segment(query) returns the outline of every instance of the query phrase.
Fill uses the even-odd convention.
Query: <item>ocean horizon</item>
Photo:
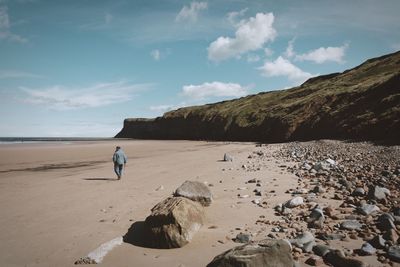
[[[56,142],[67,142],[86,141],[110,141],[115,139],[112,137],[0,137],[0,144],[18,144],[35,143]]]

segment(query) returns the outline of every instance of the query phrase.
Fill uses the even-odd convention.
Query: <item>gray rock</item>
[[[345,267],[349,266],[354,267],[367,267],[368,265],[360,260],[349,257],[346,257],[343,252],[344,251],[338,250],[331,250],[325,255],[324,260],[331,264],[335,267]]]
[[[312,233],[310,232],[305,232],[299,235],[294,239],[289,240],[290,243],[295,246],[301,248],[303,248],[303,245],[311,242],[315,240],[315,239]]]
[[[393,210],[394,217],[395,216],[400,216],[400,207],[395,207]]]
[[[248,234],[243,233],[239,233],[234,240],[234,242],[241,243],[247,243],[251,240],[251,236]]]
[[[352,195],[355,196],[364,196],[366,193],[364,189],[365,188],[358,187],[353,191]]]
[[[325,245],[324,245],[318,244],[320,245],[315,245],[312,250],[313,250],[313,252],[317,255],[321,257],[324,257],[331,249],[331,248]]]
[[[397,246],[393,246],[389,247],[388,251],[387,252],[388,257],[392,260],[398,262],[400,262],[400,246],[396,245]]]
[[[212,195],[210,189],[203,183],[195,181],[185,181],[180,187],[175,190],[174,195],[175,196],[185,197],[194,201],[198,202],[204,206],[208,206],[211,204],[212,200]]]
[[[372,255],[376,253],[376,249],[369,243],[364,243],[361,248],[361,251],[363,255]]]
[[[379,229],[383,231],[392,229],[396,229],[396,228],[394,224],[395,219],[394,218],[391,214],[387,213],[385,213],[378,217],[377,221],[377,225]]]
[[[389,195],[390,195],[390,191],[387,189],[382,187],[376,186],[372,187],[371,187],[369,191],[369,197],[372,199],[378,200],[378,201],[386,199],[386,196]]]
[[[312,191],[313,193],[317,193],[322,194],[320,193],[325,193],[325,189],[321,186],[317,185],[317,187],[316,185]]]
[[[322,240],[339,240],[346,237],[346,235],[345,234],[337,233],[323,233],[319,235],[318,234],[318,238]]]
[[[378,235],[376,236],[370,241],[369,241],[371,245],[375,247],[376,248],[381,249],[385,248],[385,242],[386,242],[384,238],[383,239],[382,235]]]
[[[284,205],[285,207],[292,208],[302,205],[304,202],[303,198],[301,197],[297,197],[293,198],[287,201]]]
[[[204,209],[200,204],[189,199],[181,197],[169,197],[152,208],[151,213],[146,219],[144,224],[145,230],[145,242],[147,246],[155,248],[177,248],[185,245],[190,242],[195,233],[199,230],[203,223],[204,219]]]
[[[349,221],[345,221],[341,223],[341,227],[342,229],[351,230],[360,230],[362,226],[363,225],[356,220],[347,220]]]
[[[285,240],[279,240],[267,239],[256,243],[252,242],[245,245],[233,248],[215,257],[206,267],[257,267],[261,266],[266,267],[291,267],[295,265],[291,253],[291,247]]]
[[[311,252],[313,248],[316,244],[315,240],[304,244],[302,249],[303,251],[303,252],[307,253]]]
[[[322,162],[319,162],[315,164],[314,163],[313,169],[317,171],[328,171],[330,170],[330,166],[331,166],[328,162],[324,161],[320,161]]]
[[[360,213],[364,215],[368,215],[374,213],[381,211],[380,210],[378,206],[370,204],[364,204],[358,209]]]
[[[322,228],[325,220],[325,217],[322,209],[318,207],[313,209],[309,217],[308,219],[307,217],[307,224],[308,222],[310,227],[318,228]]]
[[[232,162],[233,161],[233,157],[226,153],[224,155],[223,161],[228,162]]]

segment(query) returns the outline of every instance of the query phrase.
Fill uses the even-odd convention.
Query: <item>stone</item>
[[[312,191],[314,193],[318,193],[320,194],[325,193],[325,189],[321,186],[317,185],[317,187],[316,185]]]
[[[335,160],[329,158],[325,160],[326,162],[332,165],[336,165],[336,164]]]
[[[226,153],[224,155],[223,161],[228,162],[232,162],[233,161],[233,157],[230,155]]]
[[[392,215],[388,213],[385,213],[378,217],[377,222],[377,226],[380,230],[385,231],[391,229],[396,229],[396,228],[394,224],[394,220],[395,220],[393,216]]]
[[[364,189],[365,188],[359,187],[358,187],[353,191],[352,195],[355,196],[364,196],[366,193]]]
[[[246,243],[250,242],[251,238],[250,234],[240,233],[239,233],[234,240],[234,242],[241,243]]]
[[[387,252],[387,255],[391,260],[396,262],[400,262],[400,246],[393,246],[389,247],[389,248]]]
[[[206,267],[235,267],[239,266],[244,267],[256,267],[260,266],[267,267],[291,267],[295,265],[291,253],[291,248],[288,242],[284,240],[267,239],[257,242],[252,242],[229,250],[215,257]]]
[[[400,262],[400,246],[396,245],[394,246],[389,247],[388,251],[387,252],[387,256],[392,260],[396,262]]]
[[[370,242],[370,244],[374,246],[376,248],[381,249],[385,248],[385,241],[386,243],[385,239],[383,239],[382,235],[376,235]]]
[[[309,223],[309,227],[318,228],[322,228],[325,220],[325,217],[322,209],[318,207],[313,209],[309,217],[308,219],[307,217],[307,223]]]
[[[295,246],[301,248],[303,248],[304,244],[306,244],[315,240],[315,239],[312,233],[310,232],[305,232],[299,235],[294,239],[289,240],[290,243]]]
[[[324,260],[326,261],[335,267],[343,267],[347,266],[356,267],[367,267],[368,265],[360,260],[349,257],[346,257],[343,252],[344,251],[338,250],[331,250],[325,255]]]
[[[292,208],[302,205],[304,202],[303,198],[301,197],[297,197],[293,198],[287,201],[284,205],[285,207]]]
[[[361,251],[363,255],[372,255],[376,253],[376,249],[369,243],[364,243],[361,248]]]
[[[318,238],[322,240],[340,240],[346,237],[346,235],[345,234],[337,233],[322,233],[318,235]]]
[[[389,240],[393,242],[393,243],[397,243],[397,242],[399,238],[399,237],[395,229],[391,229],[387,230],[385,234],[384,233],[383,237],[385,240]]]
[[[182,185],[175,190],[174,195],[174,196],[179,197],[184,197],[197,202],[204,206],[209,206],[213,200],[211,192],[209,188],[203,183],[195,181],[185,181]]]
[[[156,205],[151,209],[151,213],[145,220],[144,226],[145,232],[145,245],[154,248],[177,248],[182,247],[191,241],[194,235],[201,227],[204,221],[204,209],[200,204],[184,197],[170,197]]]
[[[313,252],[317,255],[321,257],[324,257],[331,249],[330,247],[325,245],[320,244],[313,246]]]
[[[356,220],[348,220],[346,221],[345,221],[341,223],[341,227],[342,229],[351,230],[360,230],[362,226],[363,225]]]
[[[306,260],[305,263],[311,266],[321,266],[323,263],[323,261],[321,257],[316,256],[312,256]]]
[[[389,195],[390,195],[390,191],[387,189],[382,187],[376,186],[369,188],[369,195],[370,199],[372,199],[380,201],[386,199],[386,196]]]
[[[378,206],[370,204],[365,204],[363,205],[358,209],[361,214],[365,215],[369,215],[373,213],[379,212],[380,210]]]
[[[315,164],[314,163],[313,169],[318,172],[319,171],[329,171],[330,169],[330,165],[329,163],[325,161],[320,161],[322,162],[319,162]]]

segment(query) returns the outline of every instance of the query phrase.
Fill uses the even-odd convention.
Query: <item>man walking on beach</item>
[[[114,154],[113,157],[114,166],[114,170],[118,178],[118,180],[120,180],[122,176],[123,170],[124,167],[127,162],[127,158],[120,146],[117,146]]]

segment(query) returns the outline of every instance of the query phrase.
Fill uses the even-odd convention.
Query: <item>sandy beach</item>
[[[377,255],[367,256],[360,254],[360,248],[370,235],[381,233],[373,222],[381,212],[372,216],[357,215],[356,201],[363,201],[349,195],[355,187],[349,187],[348,192],[329,178],[329,171],[316,172],[317,162],[311,170],[305,162],[313,164],[310,159],[326,158],[327,152],[335,153],[334,157],[350,168],[347,157],[354,158],[373,153],[379,161],[369,160],[379,168],[381,162],[388,163],[398,152],[397,148],[376,147],[369,144],[355,144],[332,141],[303,143],[258,145],[254,143],[207,142],[179,141],[141,141],[114,140],[97,142],[58,142],[4,145],[0,146],[0,206],[2,213],[0,220],[0,266],[73,266],[76,261],[86,256],[111,240],[120,240],[121,243],[106,253],[99,266],[205,266],[217,255],[240,244],[233,241],[239,233],[249,234],[254,241],[268,238],[287,239],[296,237],[301,232],[310,231],[316,236],[320,236],[316,243],[343,250],[348,255],[361,260],[370,266],[390,266],[384,256],[379,263]],[[121,241],[132,225],[140,225],[150,213],[152,207],[169,196],[186,180],[198,181],[207,184],[215,198],[210,207],[205,208],[205,223],[186,246],[176,249],[152,249]],[[121,181],[116,180],[111,159],[116,145],[120,145],[128,156],[126,171]],[[321,228],[307,226],[306,221],[315,205],[323,207],[326,221]],[[296,196],[304,196],[304,204],[280,214],[275,211],[276,205],[284,203]],[[309,266],[306,262],[313,254],[294,247],[291,253],[300,266]],[[355,219],[364,223],[361,230],[339,230],[341,222]],[[235,159],[231,162],[222,161],[225,152]],[[321,239],[321,235],[335,239],[338,234],[343,236],[336,240]],[[390,187],[393,199],[397,197],[397,189]],[[387,205],[381,203],[377,206],[383,211],[388,210]],[[261,197],[254,193],[254,189],[260,189]],[[320,257],[319,266],[327,266]],[[307,150],[308,160],[301,158]],[[257,184],[248,180],[258,180]],[[348,172],[349,178],[355,175]]]
[[[0,149],[0,207],[2,211],[0,235],[0,261],[2,266],[73,266],[75,261],[109,240],[125,234],[133,223],[143,221],[149,214],[152,207],[168,196],[181,184],[186,180],[192,180],[211,183],[215,201],[210,207],[206,208],[206,223],[195,236],[190,244],[180,249],[162,250],[144,248],[125,243],[113,249],[103,260],[101,266],[205,266],[219,253],[237,245],[231,240],[238,232],[253,228],[253,224],[261,215],[273,217],[273,210],[259,208],[251,202],[255,197],[239,199],[237,188],[244,186],[244,182],[253,178],[262,179],[269,188],[275,190],[277,196],[272,198],[270,205],[284,201],[284,192],[297,183],[294,176],[280,171],[278,162],[273,161],[267,162],[270,166],[257,172],[245,172],[241,166],[246,163],[247,156],[256,148],[254,143],[219,143],[176,141],[110,141],[105,142],[26,144],[3,145]],[[121,181],[115,181],[111,159],[116,144],[122,146],[129,158],[125,175]],[[221,162],[224,153],[229,153],[235,157],[234,162]],[[238,193],[251,195],[252,187]],[[278,146],[267,147],[271,152]]]

